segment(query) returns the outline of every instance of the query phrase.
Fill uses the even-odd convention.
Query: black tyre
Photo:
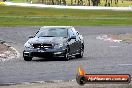
[[[69,56],[69,51],[67,50],[64,55],[64,60],[67,61],[70,59]]]
[[[87,80],[86,79],[84,76],[77,76],[76,79],[77,83],[82,86],[86,83]]]
[[[32,57],[24,57],[24,60],[27,61],[31,61],[32,59]]]
[[[79,52],[80,53],[76,55],[76,58],[83,58],[84,50],[84,48],[82,47]]]

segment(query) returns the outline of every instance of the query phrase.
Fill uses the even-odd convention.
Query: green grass
[[[89,10],[77,10],[65,9],[61,9],[43,8],[39,8],[23,7],[5,6],[0,6],[0,26],[30,26],[53,25],[76,25],[80,26],[97,25],[132,25],[132,12],[128,11],[122,12],[124,11],[109,11],[103,10],[105,11]]]

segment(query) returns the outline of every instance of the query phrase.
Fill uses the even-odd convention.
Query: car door
[[[76,46],[75,41],[76,43],[76,39],[70,39],[72,36],[75,36],[73,31],[71,30],[73,29],[69,29],[68,32],[69,37],[68,35],[69,39],[68,43],[70,49],[69,53],[72,54],[74,53]]]
[[[79,32],[78,31],[76,32],[77,38],[77,52],[81,49],[82,45],[82,44]]]
[[[72,31],[73,29],[74,34],[76,37],[75,44],[75,48],[74,53],[78,53],[80,49],[81,45],[81,41],[79,36],[79,32],[77,31],[73,28]]]

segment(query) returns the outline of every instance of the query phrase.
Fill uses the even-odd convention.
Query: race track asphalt
[[[96,37],[99,36],[106,34],[115,34],[132,33],[132,26],[86,26],[84,27],[80,26],[74,27],[84,36],[85,44],[85,49],[84,58],[80,59],[74,59],[74,58],[69,61],[64,61],[56,59],[51,60],[47,60],[40,58],[34,58],[33,61],[29,62],[24,61],[22,57],[23,45],[28,39],[28,37],[35,34],[35,32],[41,27],[38,26],[34,27],[0,27],[0,40],[3,40],[18,50],[20,54],[20,57],[12,60],[6,61],[4,62],[0,61],[0,84],[11,83],[33,82],[40,81],[62,80],[68,80],[75,79],[77,71],[78,66],[80,66],[80,65],[85,69],[88,74],[91,73],[98,73],[102,74],[109,73],[107,74],[114,73],[124,73],[131,74],[132,76],[132,53],[131,55],[132,49],[132,44],[130,43],[120,42],[122,43],[104,41],[102,40],[97,40]]]

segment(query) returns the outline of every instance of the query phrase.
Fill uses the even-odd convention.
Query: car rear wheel
[[[32,59],[32,57],[24,57],[24,60],[27,61],[31,61]]]

